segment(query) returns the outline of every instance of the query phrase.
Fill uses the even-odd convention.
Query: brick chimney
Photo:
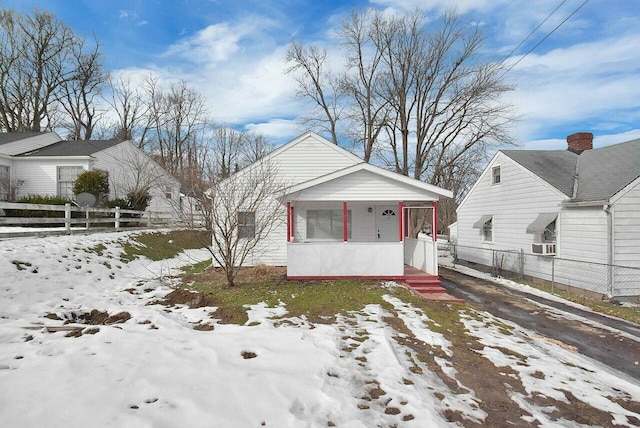
[[[586,150],[590,150],[593,149],[593,134],[588,132],[580,132],[567,136],[568,150],[575,153],[579,154]]]

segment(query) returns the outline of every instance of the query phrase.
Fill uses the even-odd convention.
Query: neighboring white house
[[[63,141],[55,132],[43,133],[30,132],[26,133],[0,133],[0,200],[8,200],[10,196],[17,198],[28,194],[49,195],[72,197],[73,182],[83,170],[105,170],[109,176],[110,192],[109,199],[125,198],[128,192],[148,186],[151,199],[148,210],[172,218],[178,217],[180,210],[180,183],[148,156],[128,141],[109,140],[103,141]]]
[[[530,150],[505,150],[497,152],[473,187],[457,209],[457,230],[458,258],[488,265],[492,265],[492,252],[475,250],[479,248],[487,250],[522,250],[526,254],[537,254],[541,257],[527,257],[524,266],[524,274],[549,279],[551,270],[550,255],[556,258],[554,277],[556,282],[596,291],[619,295],[640,294],[640,271],[610,268],[606,265],[620,265],[640,268],[640,139],[592,150],[592,133],[578,133],[567,137],[568,151]],[[587,269],[587,264],[569,263],[569,260],[593,263]],[[568,261],[559,264],[560,259]]]
[[[280,205],[280,222],[245,264],[252,265],[262,264],[286,266],[289,279],[364,277],[398,279],[404,277],[404,265],[408,264],[432,275],[437,275],[436,237],[418,240],[407,237],[408,213],[415,208],[428,208],[432,210],[435,223],[437,203],[440,197],[452,197],[450,191],[370,165],[352,154],[312,132],[308,132],[268,154],[262,162],[274,166],[281,181],[287,183],[286,190],[274,196]]]

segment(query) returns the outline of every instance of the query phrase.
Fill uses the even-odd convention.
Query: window
[[[255,221],[255,211],[250,211],[248,212],[238,212],[238,238],[244,238],[251,239],[255,237],[256,224]]]
[[[343,240],[343,210],[307,210],[307,239],[332,240]],[[348,210],[348,238],[351,238],[351,210]]]
[[[556,241],[556,220],[554,220],[546,226],[542,234],[542,242],[545,243],[555,243]]]
[[[0,165],[0,201],[5,201],[9,200],[10,182],[10,171],[9,166],[4,165]]]
[[[485,222],[482,227],[483,239],[484,242],[493,242],[493,218],[491,218]]]
[[[496,166],[492,168],[492,185],[496,185],[501,183],[501,168],[500,166]]]
[[[58,196],[67,197],[73,197],[73,184],[79,174],[83,172],[83,168],[78,166],[59,166],[57,178],[58,178],[57,188],[57,192]]]
[[[165,191],[164,191],[166,200],[167,199],[171,199],[172,197],[172,191],[171,186],[165,186]]]

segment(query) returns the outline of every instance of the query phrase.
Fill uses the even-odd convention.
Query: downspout
[[[607,216],[607,285],[608,297],[610,298],[614,297],[613,262],[614,264],[614,230],[612,205],[609,203],[603,205],[603,210]]]

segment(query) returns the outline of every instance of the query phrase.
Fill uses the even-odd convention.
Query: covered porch
[[[280,198],[286,206],[287,215],[286,228],[287,254],[287,276],[291,279],[320,279],[365,278],[403,280],[416,271],[406,271],[407,266],[421,271],[426,275],[437,278],[437,206],[439,196],[447,196],[448,191],[365,164],[359,168],[353,168],[296,186]],[[410,223],[419,210],[426,211],[429,216],[427,224],[431,236],[422,233],[412,238]]]

